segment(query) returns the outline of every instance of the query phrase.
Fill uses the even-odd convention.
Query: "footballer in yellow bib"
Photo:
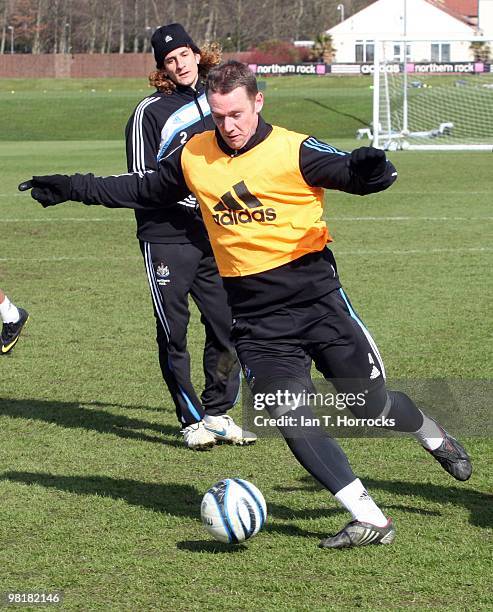
[[[422,412],[404,392],[387,390],[384,365],[375,342],[340,285],[335,259],[326,244],[331,240],[322,217],[323,189],[335,189],[364,196],[390,187],[398,175],[383,151],[364,146],[347,154],[313,137],[269,125],[259,116],[264,99],[249,68],[232,60],[210,71],[207,82],[207,97],[216,129],[196,136],[162,162],[157,173],[100,178],[89,175],[35,177],[20,188],[32,188],[32,196],[46,206],[70,199],[116,207],[144,208],[164,206],[191,191],[197,196],[234,316],[232,338],[255,404],[272,416],[298,462],[327,489],[353,517],[344,528],[320,541],[321,548],[339,548],[392,543],[396,534],[392,519],[385,515],[353,471],[343,450],[315,418],[308,396],[317,396],[311,377],[311,362],[345,399],[345,405],[357,419],[413,435],[421,445],[454,479],[463,481],[471,477],[472,465],[465,449],[438,424]],[[275,420],[289,412],[289,421]],[[266,399],[270,396],[278,399],[270,404]]]

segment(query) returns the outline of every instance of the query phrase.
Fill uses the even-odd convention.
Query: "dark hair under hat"
[[[163,68],[164,63],[164,59],[168,53],[180,47],[188,46],[196,53],[201,52],[197,46],[181,24],[177,23],[172,23],[158,28],[152,35],[151,42],[154,51],[154,55],[156,62],[156,67],[159,69]]]

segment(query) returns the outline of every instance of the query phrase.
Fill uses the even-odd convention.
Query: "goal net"
[[[410,149],[464,149],[493,150],[493,41],[411,41],[404,42],[386,41],[375,42],[373,85],[373,145],[387,150]]]

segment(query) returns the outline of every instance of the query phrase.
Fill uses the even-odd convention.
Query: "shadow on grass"
[[[0,480],[19,483],[27,485],[37,485],[79,495],[92,495],[125,500],[128,504],[145,508],[157,512],[165,512],[174,516],[195,518],[199,518],[202,495],[194,486],[178,483],[147,483],[135,480],[96,476],[63,476],[40,472],[22,472],[13,471],[0,474]]]
[[[227,553],[242,552],[247,550],[248,541],[245,546],[244,544],[232,545],[212,540],[197,540],[195,541],[182,541],[177,543],[177,548],[193,552]],[[290,537],[311,537],[319,539],[327,537],[327,531],[309,531],[292,524],[274,524],[267,522],[262,529],[263,532],[280,534]],[[269,511],[272,509],[269,504]]]
[[[380,480],[362,477],[363,482],[370,492],[376,490],[382,490],[400,496],[416,497],[440,504],[448,503],[457,506],[461,506],[468,510],[470,514],[469,520],[472,525],[484,528],[493,528],[493,495],[461,486],[451,485],[445,486],[428,483],[416,483],[405,481],[396,481]],[[308,475],[299,479],[306,485],[298,487],[276,487],[276,490],[283,492],[302,491],[317,491],[322,489],[321,485]],[[420,508],[412,509],[408,506],[393,504],[385,508],[395,508],[406,512],[413,511],[419,514],[434,515],[440,515],[440,511],[430,511]],[[298,513],[291,513],[291,517],[299,518]]]
[[[269,510],[272,515],[283,520],[296,520],[300,519],[307,520],[330,517],[343,514],[346,519],[347,513],[342,507],[314,508],[307,507],[302,509],[294,509],[287,506],[273,503],[269,503]],[[440,512],[410,506],[398,505],[390,505],[386,504],[384,508],[394,508],[400,511],[410,513],[429,516],[440,516]],[[296,490],[292,488],[275,487],[275,490],[287,492]],[[327,499],[330,504],[331,497],[327,492]],[[300,488],[299,490],[305,490],[309,493],[309,489],[304,489]],[[333,501],[331,503],[334,504],[337,502]],[[369,482],[365,480],[365,483]]]
[[[346,117],[352,119],[360,124],[365,127],[370,127],[367,121],[361,118],[351,114],[343,112],[339,109],[329,106],[326,104],[319,101],[308,98],[304,98],[304,102],[308,102],[320,107],[326,110],[333,112],[334,114]]]
[[[267,522],[263,527],[263,531],[271,533],[277,533],[291,537],[307,537],[322,538],[327,536],[327,530],[317,531],[310,531],[289,523],[285,524],[275,524]],[[283,517],[276,511],[278,507],[272,504],[268,504],[268,510],[273,519],[278,519]],[[327,511],[323,513],[323,518],[327,518],[333,514],[337,514],[344,511],[337,510],[334,512]],[[294,519],[299,517],[290,515],[288,518]],[[311,513],[309,517],[313,516]]]
[[[71,476],[63,476],[40,472],[25,472],[11,471],[0,474],[0,480],[28,485],[37,485],[79,495],[96,495],[102,497],[125,500],[128,504],[145,508],[157,512],[162,512],[179,517],[187,517],[200,520],[200,506],[202,499],[202,494],[192,485],[173,483],[146,483],[135,480],[95,476],[91,477]],[[275,532],[294,537],[323,537],[323,533],[307,531],[294,525],[271,524],[267,523],[264,529],[270,532]],[[221,552],[218,542],[208,542],[211,546],[210,550],[202,546],[202,541],[182,541],[179,547],[196,552]],[[277,518],[282,518],[282,513],[278,512],[279,506],[269,504],[269,512]],[[325,511],[324,516],[343,511],[337,509],[333,511]],[[291,513],[290,518],[297,518]],[[217,548],[212,548],[213,543]]]
[[[216,554],[232,554],[245,552],[248,547],[242,544],[233,545],[212,540],[186,540],[177,542],[177,549],[184,550],[191,552],[200,553],[206,552]]]
[[[177,438],[178,426],[174,427],[150,422],[135,418],[112,414],[111,412],[84,407],[74,402],[57,402],[29,399],[20,400],[0,399],[0,415],[16,418],[35,420],[54,424],[68,428],[80,428],[101,433],[114,435],[123,438],[147,442],[164,443],[173,446],[184,448],[182,441]],[[98,407],[110,407],[119,405],[96,403]],[[156,433],[156,435],[144,433],[144,429]],[[140,409],[136,405],[134,409]]]
[[[165,407],[161,406],[153,406],[135,405],[122,403],[112,402],[104,402],[95,400],[91,400],[86,402],[80,402],[84,405],[90,407],[99,407],[104,408],[110,406],[127,410],[135,410],[151,412],[156,413],[167,412],[174,413],[175,412],[174,407],[169,409]]]

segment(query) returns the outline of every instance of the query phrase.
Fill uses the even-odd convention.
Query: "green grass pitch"
[[[354,468],[398,528],[394,545],[341,551],[319,551],[318,540],[340,528],[348,518],[333,499],[302,470],[281,440],[262,439],[251,448],[219,447],[208,453],[194,453],[182,447],[171,402],[160,378],[155,347],[152,310],[131,211],[114,211],[72,203],[45,210],[15,187],[33,174],[82,171],[117,173],[124,169],[123,125],[138,100],[148,93],[144,81],[0,81],[0,228],[0,286],[32,316],[14,352],[0,359],[0,593],[64,591],[63,609],[72,610],[390,610],[491,610],[492,491],[493,448],[490,423],[479,436],[464,439],[475,465],[472,479],[458,484],[411,439],[341,439]],[[328,192],[325,209],[344,286],[379,346],[390,378],[491,380],[491,153],[397,153],[390,154],[401,176],[388,192],[364,198]],[[265,119],[318,136],[342,148],[355,148],[354,133],[370,121],[371,93],[367,79],[285,78],[267,81]],[[270,516],[264,530],[248,544],[231,547],[214,542],[200,525],[199,508],[202,495],[213,482],[227,476],[251,479],[265,495]],[[189,336],[196,385],[201,386],[202,330],[194,309]],[[239,405],[232,416],[242,419]]]

